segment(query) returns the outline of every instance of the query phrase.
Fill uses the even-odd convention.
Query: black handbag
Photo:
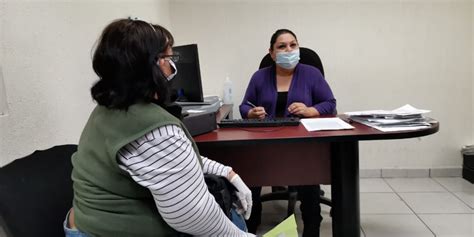
[[[233,205],[238,199],[236,195],[237,189],[224,177],[211,174],[205,174],[204,177],[210,193],[213,195],[216,201],[220,206],[229,219],[231,219],[231,210]]]

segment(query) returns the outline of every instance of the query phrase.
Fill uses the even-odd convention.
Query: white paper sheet
[[[307,118],[299,120],[308,131],[313,131],[332,130],[339,130],[350,129],[354,129],[354,127],[340,119],[341,118]]]

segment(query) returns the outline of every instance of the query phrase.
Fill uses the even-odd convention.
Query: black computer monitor
[[[201,78],[199,61],[198,48],[197,44],[192,44],[188,45],[177,46],[173,47],[173,54],[179,55],[179,60],[175,63],[178,71],[177,75],[170,81],[171,94],[173,99],[178,102],[203,102],[203,95]]]

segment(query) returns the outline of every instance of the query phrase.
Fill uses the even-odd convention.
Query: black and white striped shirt
[[[166,125],[152,131],[123,147],[118,154],[119,167],[127,172],[138,184],[149,189],[153,196],[158,210],[164,220],[173,228],[178,231],[196,236],[247,236],[247,233],[243,232],[229,220],[208,190],[202,174],[209,173],[221,176],[227,176],[232,169],[202,156],[203,168],[199,163],[190,141],[181,128],[175,125]]]

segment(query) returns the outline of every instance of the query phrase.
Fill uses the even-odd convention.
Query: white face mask
[[[288,69],[293,69],[298,63],[300,59],[299,50],[300,49],[297,49],[290,52],[278,52],[276,55],[276,64],[283,68]]]
[[[172,74],[168,75],[166,79],[169,81],[170,81],[176,76],[177,72],[177,68],[175,64],[172,60],[168,59],[168,61],[170,65],[174,71]]]

